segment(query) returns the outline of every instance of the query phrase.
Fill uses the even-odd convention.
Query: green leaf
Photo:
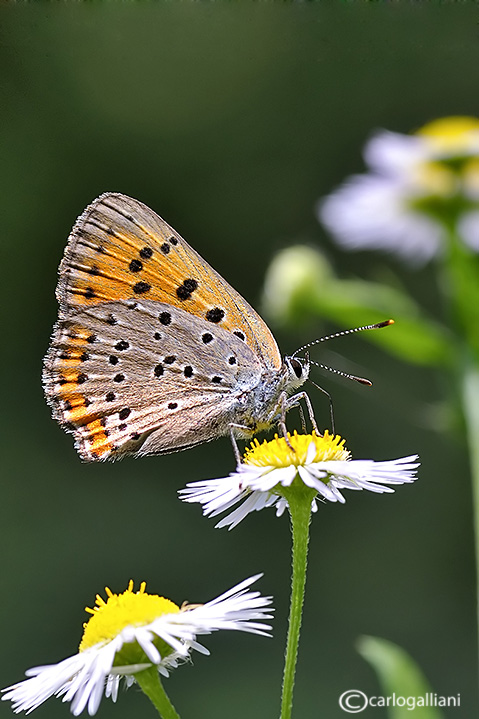
[[[444,719],[444,715],[438,706],[417,706],[421,698],[424,703],[433,704],[441,699],[434,693],[419,667],[404,649],[385,639],[369,636],[364,636],[359,639],[357,646],[358,652],[372,667],[376,672],[384,697],[399,697],[410,698],[410,706],[388,706],[388,719],[410,719],[411,715],[416,719]],[[412,710],[412,699],[416,700]]]

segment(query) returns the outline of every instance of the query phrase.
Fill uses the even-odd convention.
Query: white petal
[[[200,653],[204,655],[209,656],[210,655],[210,651],[205,647],[199,643],[195,641],[193,641],[189,644],[191,644],[191,648],[194,649]]]
[[[274,503],[275,497],[263,492],[252,492],[242,504],[238,508],[228,515],[215,525],[218,528],[229,526],[230,531],[232,529],[250,513],[254,511],[258,511]]]
[[[297,469],[293,464],[286,467],[275,468],[263,475],[249,478],[245,481],[245,486],[247,486],[251,489],[265,492],[270,490],[277,485],[290,486],[294,479],[297,473]]]
[[[218,507],[235,501],[245,495],[244,491],[241,486],[241,474],[237,472],[227,477],[197,482],[189,483],[186,488],[179,491],[180,497],[183,501],[190,502],[198,502],[204,505],[204,514],[215,513]]]
[[[288,504],[285,498],[283,497],[278,497],[278,499],[276,503],[276,516],[279,517],[283,514],[285,510],[288,506]]]
[[[189,647],[188,642],[194,639],[195,633],[193,629],[189,626],[182,626],[179,624],[172,624],[170,618],[173,615],[163,615],[152,622],[149,627],[155,634],[172,647],[179,656],[185,657],[189,651]]]
[[[119,675],[110,674],[107,679],[107,683],[105,689],[105,695],[107,698],[111,698],[113,702],[116,702],[118,696],[120,677]]]
[[[104,691],[106,678],[110,672],[116,651],[116,646],[117,642],[111,641],[98,649],[93,646],[91,650],[92,656],[92,661],[89,668],[88,673],[82,672],[72,679],[71,686],[65,693],[63,697],[63,701],[71,701],[71,712],[76,716],[80,714],[87,705],[89,715],[94,715],[98,709]]]
[[[135,632],[136,636],[136,640],[141,648],[152,664],[158,665],[161,661],[162,657],[156,646],[153,643],[153,634],[144,627],[137,627]]]
[[[262,577],[264,576],[264,573],[259,573],[244,580],[225,592],[209,602],[208,603],[209,606],[213,606],[226,599],[240,592],[242,592]]]
[[[316,455],[316,446],[315,444],[312,440],[310,444],[309,444],[304,464],[307,465],[313,462],[314,459]]]
[[[369,166],[377,172],[384,175],[394,177],[410,173],[416,165],[430,159],[428,144],[420,137],[401,134],[384,130],[374,135],[367,143],[364,149],[364,157]]]
[[[392,492],[391,488],[382,485],[387,484],[401,484],[414,482],[416,478],[415,471],[419,465],[416,461],[417,455],[394,460],[381,462],[370,460],[335,461],[317,463],[316,468],[325,469],[330,473],[330,485],[337,488],[358,489],[365,489],[375,492]]]
[[[475,252],[479,252],[479,210],[475,210],[463,214],[458,224],[458,232],[468,247]]]
[[[334,502],[338,501],[338,499],[334,492],[329,488],[329,486],[320,480],[317,480],[308,469],[310,468],[302,467],[298,467],[299,474],[305,485],[310,487],[316,490],[323,496],[330,501]]]
[[[147,663],[141,663],[125,665],[124,666],[116,665],[112,667],[110,676],[113,677],[117,676],[121,678],[122,677],[126,679],[132,675],[133,675],[151,667],[152,666],[151,661]],[[128,686],[132,685],[130,683]]]
[[[242,582],[210,602],[179,613],[167,615],[163,617],[165,629],[172,634],[178,635],[184,628],[193,634],[208,634],[220,629],[232,629],[265,635],[272,626],[254,620],[263,620],[272,618],[271,597],[262,597],[258,591],[250,591],[248,587],[262,575],[256,575]]]
[[[49,698],[62,690],[64,686],[68,684],[71,677],[89,665],[91,660],[91,655],[87,656],[83,653],[68,658],[55,665],[46,665],[30,669],[26,673],[29,678],[4,689],[2,699],[12,701],[13,712],[23,711],[28,712],[36,708]]]
[[[430,218],[411,209],[410,205],[412,189],[397,181],[375,175],[360,175],[352,177],[338,189],[318,204],[318,216],[339,244],[350,250],[371,249],[380,249],[394,253],[413,264],[419,265],[426,262],[439,252],[444,238],[444,232],[441,226]]]

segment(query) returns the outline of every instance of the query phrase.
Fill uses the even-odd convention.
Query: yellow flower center
[[[448,168],[438,162],[427,162],[419,165],[416,169],[418,182],[422,193],[426,193],[432,195],[436,195],[440,197],[447,197],[453,194],[457,189],[458,184],[456,175]]]
[[[320,462],[333,460],[342,461],[350,459],[350,452],[344,447],[345,441],[338,435],[332,435],[326,430],[324,436],[319,436],[314,433],[306,435],[298,435],[296,431],[292,434],[287,434],[291,448],[283,437],[277,436],[272,440],[261,443],[256,439],[252,442],[250,447],[246,449],[243,463],[260,467],[272,467],[279,468],[291,466],[299,466],[305,464],[309,446],[313,443],[316,450],[314,457],[309,461]]]
[[[479,193],[479,119],[474,117],[460,116],[435,119],[421,128],[415,133],[425,144],[425,155],[422,162],[418,162],[412,170],[413,189],[408,201],[414,209],[421,211],[449,224],[458,220],[463,212],[468,211],[477,200]]]
[[[161,615],[180,612],[180,608],[171,601],[157,595],[150,595],[145,592],[146,583],[142,582],[138,592],[133,592],[133,580],[130,580],[128,587],[122,594],[113,594],[109,588],[104,588],[108,597],[106,601],[98,594],[96,598],[96,606],[92,609],[86,607],[86,611],[92,615],[88,622],[84,622],[84,631],[79,650],[81,652],[99,643],[110,641],[116,636],[127,626],[140,626],[148,624]]]
[[[473,117],[461,116],[451,116],[453,117],[439,118],[427,124],[418,130],[416,134],[427,139],[431,144],[433,149],[437,152],[449,155],[457,155],[470,154],[471,150],[471,143],[474,138],[479,136],[479,119]]]

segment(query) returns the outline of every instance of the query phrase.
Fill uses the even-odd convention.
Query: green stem
[[[290,719],[292,710],[294,684],[305,589],[309,535],[309,527],[311,516],[311,508],[312,492],[305,487],[294,483],[291,487],[284,491],[284,496],[288,499],[292,530],[292,583],[288,633],[283,680],[281,712],[281,719]]]
[[[456,329],[459,336],[463,336],[466,340],[469,352],[474,354],[477,362],[479,358],[479,255],[467,249],[464,242],[454,229],[449,230],[449,254],[443,265],[442,289],[450,305],[451,323]]]
[[[463,240],[456,232],[454,227],[450,227],[449,256],[444,264],[443,287],[449,300],[453,326],[463,341],[456,342],[457,362],[457,374],[465,424],[471,473],[476,574],[476,601],[478,641],[479,643],[479,255],[467,249]]]
[[[475,542],[476,582],[477,620],[479,633],[479,366],[470,363],[462,373],[462,398],[470,460],[472,482],[473,504],[473,515]]]
[[[134,675],[135,679],[142,690],[151,701],[157,710],[162,719],[180,719],[180,717],[171,703],[161,683],[157,667],[153,666]]]

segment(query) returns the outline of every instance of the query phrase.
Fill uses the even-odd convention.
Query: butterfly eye
[[[298,360],[293,358],[290,361],[291,366],[297,378],[302,378],[303,368],[301,364]]]

